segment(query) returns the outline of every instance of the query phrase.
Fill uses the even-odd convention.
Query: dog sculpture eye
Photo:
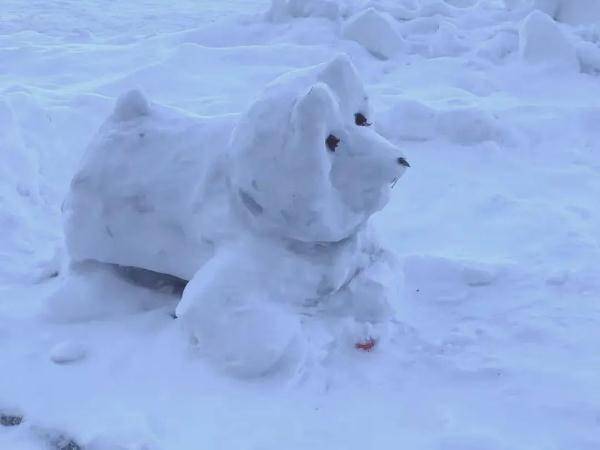
[[[335,152],[336,149],[340,141],[340,139],[335,136],[331,134],[327,137],[326,141],[326,145],[329,150],[333,152]]]
[[[361,113],[356,113],[354,117],[355,117],[355,124],[359,126],[367,126],[367,127],[371,125],[372,124],[368,122],[366,117]]]

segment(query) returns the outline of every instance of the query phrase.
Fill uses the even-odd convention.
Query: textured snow
[[[550,1],[400,0],[273,2],[267,0],[86,2],[3,0],[0,11],[0,448],[23,450],[64,447],[94,449],[383,449],[464,450],[599,449],[600,445],[599,329],[600,131],[600,56],[597,2],[581,0]],[[220,276],[195,278],[196,267],[181,270],[185,260],[154,258],[157,270],[192,278],[180,303],[185,280],[91,261],[74,263],[64,238],[62,206],[75,175],[88,161],[103,135],[138,149],[138,127],[170,144],[147,147],[155,158],[131,159],[153,180],[151,169],[195,148],[181,136],[194,135],[205,151],[228,141],[228,133],[208,133],[218,125],[230,131],[272,85],[334,59],[346,53],[369,100],[368,126],[356,132],[382,135],[403,151],[411,166],[392,190],[387,205],[369,218],[370,226],[338,248],[339,259],[330,260],[332,246],[314,247],[299,239],[318,230],[296,227],[294,246],[280,246],[281,224],[247,215],[246,239],[225,240],[229,228],[223,225],[218,256],[204,268]],[[266,301],[263,293],[276,280],[328,274],[331,280],[345,279],[344,268],[363,267],[371,245],[392,250],[363,273],[378,283],[350,285],[324,304]],[[390,19],[403,45],[384,60],[363,44],[342,34],[347,21],[370,8]],[[169,246],[163,233],[168,224],[140,225],[124,241],[135,247],[127,256],[151,260],[152,251]],[[178,182],[141,185],[168,204],[183,206],[197,193],[176,188],[188,178],[195,187],[203,182],[182,168]],[[345,102],[327,80],[311,105]],[[226,309],[213,294],[215,285],[244,302],[243,308]],[[198,228],[172,234],[190,255]],[[388,298],[385,291],[405,279],[396,301],[364,302],[366,297]],[[75,357],[84,348],[84,358],[64,364],[52,362],[52,355]],[[309,93],[308,85],[290,83],[294,99]],[[186,223],[185,207],[167,217]],[[134,217],[136,200],[130,197],[125,216]],[[81,214],[81,228],[92,229],[93,222]],[[328,115],[328,108],[309,109],[314,115]],[[133,178],[114,177],[115,187]],[[217,232],[220,218],[207,219]],[[113,257],[117,250],[97,241]],[[343,123],[351,126],[350,106]],[[247,186],[243,170],[236,179]],[[342,175],[348,189],[356,186]]]

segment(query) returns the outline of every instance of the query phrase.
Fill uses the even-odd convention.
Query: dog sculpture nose
[[[410,165],[406,159],[402,157],[399,157],[397,160],[398,164],[399,164],[406,167],[410,167]]]

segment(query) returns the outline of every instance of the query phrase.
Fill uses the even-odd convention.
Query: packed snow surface
[[[0,11],[0,449],[56,449],[129,450],[264,449],[593,450],[600,448],[600,209],[600,12],[594,0],[313,0],[45,1],[3,0]],[[387,152],[405,157],[411,166],[390,190],[400,165],[378,165]],[[318,286],[314,302],[295,303],[306,286]],[[356,268],[369,282],[345,285]],[[325,141],[331,133],[340,140],[332,154]],[[342,77],[322,75],[341,66]],[[356,125],[358,111],[371,126]],[[255,188],[254,179],[269,186],[268,192]],[[399,293],[385,293],[404,280]],[[276,165],[270,151],[282,150]],[[301,221],[313,211],[315,221]]]

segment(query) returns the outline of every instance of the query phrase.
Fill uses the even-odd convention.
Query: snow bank
[[[369,8],[353,16],[343,25],[342,34],[346,39],[354,40],[378,57],[386,59],[392,57],[404,49],[404,42],[400,34],[397,30],[394,18],[387,13],[379,11],[373,8]]]

